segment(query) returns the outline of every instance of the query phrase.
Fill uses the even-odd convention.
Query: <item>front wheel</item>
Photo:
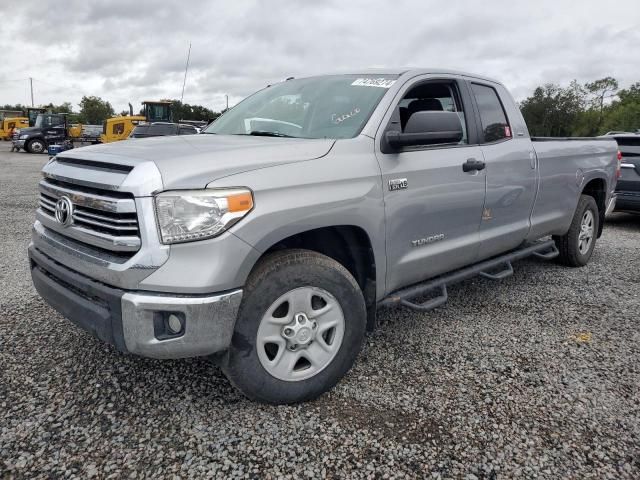
[[[594,250],[599,226],[599,214],[598,207],[593,197],[585,195],[581,195],[569,230],[565,235],[553,237],[560,252],[558,260],[561,264],[573,267],[580,267],[586,265],[590,259]]]
[[[25,148],[29,153],[36,154],[45,152],[47,147],[46,146],[45,142],[39,139],[35,139],[28,142]]]
[[[363,295],[356,281],[346,268],[331,258],[309,250],[286,250],[267,257],[258,265],[247,282],[231,345],[222,363],[222,369],[231,382],[251,399],[272,404],[285,404],[311,400],[332,388],[352,366],[361,348],[366,326],[366,310]]]

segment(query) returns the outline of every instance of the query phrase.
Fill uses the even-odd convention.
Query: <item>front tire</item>
[[[47,152],[46,151],[47,148],[45,142],[39,139],[33,139],[26,144],[25,148],[29,153],[36,154]]]
[[[572,267],[581,267],[586,265],[591,258],[596,242],[597,233],[599,230],[599,212],[598,207],[593,197],[586,195],[581,195],[569,230],[565,235],[553,237],[561,254],[557,257],[558,262],[564,265]]]
[[[331,258],[309,250],[285,250],[268,256],[256,267],[246,284],[231,345],[222,363],[222,369],[231,383],[250,399],[266,403],[287,404],[311,400],[332,388],[352,366],[361,348],[366,328],[366,309],[363,295],[356,281],[346,268]]]

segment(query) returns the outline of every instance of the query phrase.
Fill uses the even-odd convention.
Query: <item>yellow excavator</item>
[[[143,101],[144,110],[144,115],[133,115],[133,107],[129,103],[130,114],[128,115],[113,117],[105,120],[103,124],[103,132],[100,138],[101,143],[108,143],[127,139],[137,124],[144,122],[156,122],[161,121],[170,122],[172,117],[171,112],[171,101]]]
[[[12,129],[20,129],[29,127],[29,122],[27,117],[19,116],[9,116],[0,119],[0,139],[7,141],[11,140]]]

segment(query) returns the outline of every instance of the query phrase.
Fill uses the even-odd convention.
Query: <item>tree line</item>
[[[83,96],[78,106],[78,111],[74,111],[73,106],[70,102],[64,102],[58,105],[52,103],[41,106],[52,113],[64,113],[69,114],[71,123],[79,123],[93,125],[101,125],[106,119],[117,115],[111,103],[96,96]],[[192,105],[175,100],[169,99],[172,103],[172,112],[174,121],[185,120],[202,120],[207,121],[217,118],[223,112],[216,112],[206,107],[199,105]],[[28,107],[20,104],[14,105],[7,104],[0,107],[0,109],[11,110],[24,110]],[[119,113],[119,115],[128,115],[129,111],[126,110]],[[140,114],[144,114],[143,110],[140,110]]]
[[[629,131],[634,132],[640,128],[640,81],[620,90],[618,81],[611,76],[593,81],[581,84],[575,80],[565,87],[552,83],[537,87],[531,96],[522,101],[519,105],[531,134],[535,136],[594,136],[603,134],[609,131]],[[78,111],[74,112],[71,102],[65,102],[59,105],[50,104],[45,107],[54,113],[69,113],[73,123],[102,124],[104,120],[115,115],[115,111],[109,102],[95,96],[83,96]],[[192,105],[171,99],[174,120],[203,120],[208,121],[216,118],[222,114],[200,105]],[[4,105],[2,109],[15,110],[25,109],[23,105]],[[128,111],[122,111],[120,115],[127,115]]]
[[[531,96],[520,102],[520,108],[531,134],[535,136],[598,136],[610,131],[623,131],[634,132],[640,129],[640,81],[620,90],[618,81],[612,77],[606,77],[595,81],[581,84],[575,80],[565,87],[551,83],[536,88]]]

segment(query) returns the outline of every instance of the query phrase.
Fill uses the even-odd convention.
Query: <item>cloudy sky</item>
[[[3,9],[0,32],[4,44],[0,53],[0,103],[30,103],[28,77],[34,77],[35,104],[71,102],[76,106],[82,95],[96,95],[110,101],[119,112],[131,101],[137,110],[142,99],[180,98],[188,46],[192,42],[191,59],[183,101],[220,110],[228,93],[230,106],[262,86],[290,77],[380,67],[413,66],[456,68],[501,79],[520,101],[538,85],[549,82],[566,83],[575,78],[582,82],[613,75],[624,86],[640,80],[640,9],[636,0],[618,0],[610,5],[599,1],[450,0],[324,1],[181,1],[177,2],[137,0],[79,1],[61,0],[47,4],[34,0],[20,0]]]

